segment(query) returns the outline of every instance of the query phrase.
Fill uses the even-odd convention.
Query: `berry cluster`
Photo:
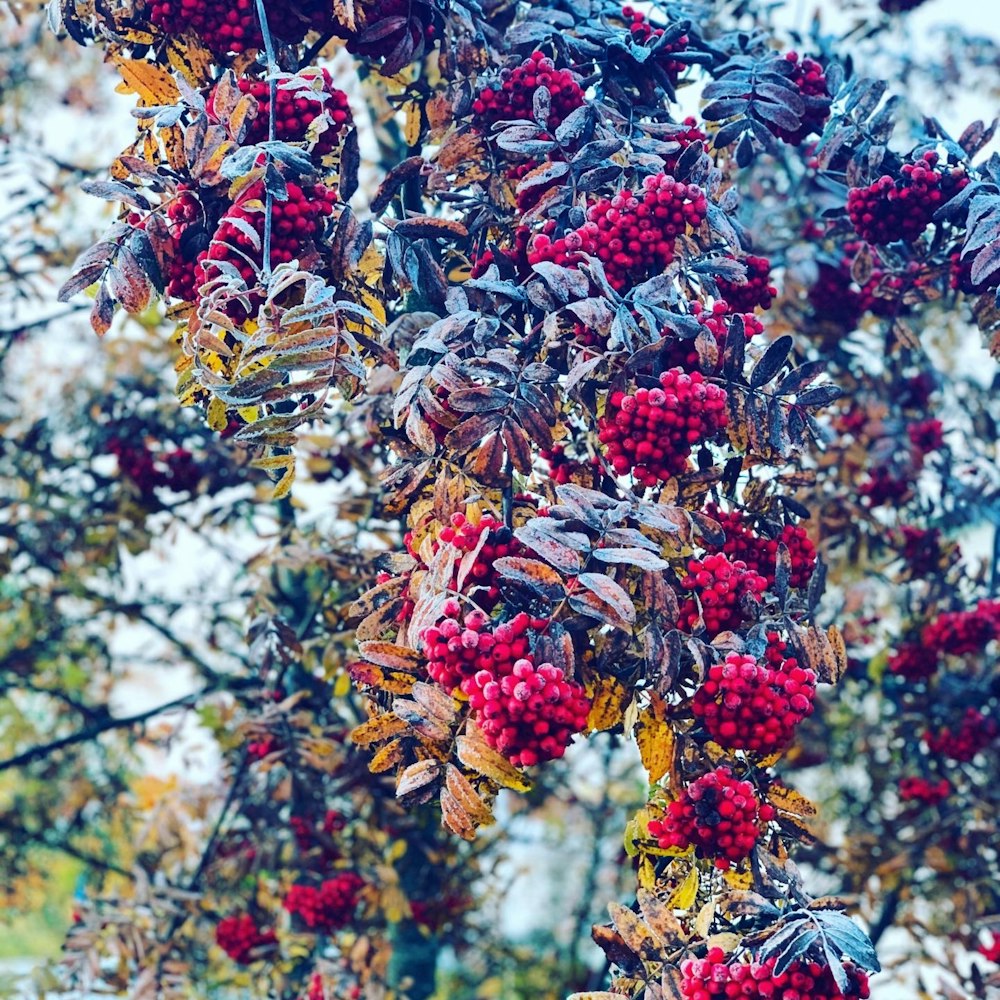
[[[584,93],[574,75],[568,69],[557,70],[552,60],[536,50],[517,67],[501,71],[499,87],[486,86],[476,97],[472,106],[478,124],[484,131],[496,122],[522,119],[533,120],[534,97],[537,90],[543,87],[547,89],[551,97],[550,110],[546,124],[550,130],[555,130],[570,113],[585,103]]]
[[[957,557],[957,547],[952,544],[946,547],[943,541],[940,529],[922,529],[909,525],[902,525],[897,536],[900,553],[911,575],[916,578],[925,578],[938,572],[943,564]]]
[[[209,247],[198,259],[195,280],[198,288],[223,265],[235,267],[248,287],[254,287],[263,262],[264,202],[265,194],[262,181],[248,187],[234,204],[222,215]],[[289,262],[300,257],[319,241],[327,219],[336,204],[336,193],[331,189],[318,184],[302,186],[290,181],[287,185],[287,201],[274,201],[271,230],[271,265]],[[230,307],[231,314],[237,321],[246,318],[242,308],[234,302]],[[251,301],[259,305],[261,301],[258,296],[251,296]],[[256,239],[248,232],[248,228],[256,234]]]
[[[343,928],[351,921],[357,906],[360,891],[365,882],[354,872],[343,872],[331,879],[323,881],[320,887],[298,884],[290,888],[283,902],[284,908],[290,913],[298,916],[308,928],[325,932],[329,932]]]
[[[530,653],[529,629],[542,630],[548,623],[543,620],[532,620],[526,613],[520,613],[508,622],[499,624],[494,631],[489,631],[490,619],[481,611],[477,610],[467,613],[461,623],[458,619],[460,608],[458,601],[451,599],[444,606],[445,619],[438,624],[424,629],[420,636],[424,652],[428,660],[427,668],[429,676],[446,690],[451,692],[482,669],[492,669],[507,674],[515,662]]]
[[[660,387],[651,389],[641,387],[627,393],[618,389],[610,394],[604,415],[599,422],[599,439],[612,466],[619,475],[631,473],[643,486],[650,487],[687,471],[689,455],[695,447],[714,438],[727,424],[726,394],[723,389],[707,382],[700,372],[687,374],[678,366],[659,375]]]
[[[931,650],[956,656],[964,656],[982,652],[991,641],[1000,637],[1000,603],[993,601],[980,601],[975,610],[965,611],[943,612],[924,627],[921,636],[924,645]]]
[[[917,457],[921,461],[926,454],[939,450],[943,447],[944,442],[943,435],[943,423],[937,419],[928,419],[912,423],[907,426],[907,433]]]
[[[859,495],[867,500],[871,508],[900,502],[910,493],[912,477],[905,474],[896,474],[886,467],[879,466],[869,470],[869,477],[859,485],[858,490]]]
[[[730,961],[722,948],[714,947],[709,949],[704,959],[686,959],[680,966],[683,977],[681,991],[686,1000],[712,1000],[716,998],[766,998],[770,1000],[866,1000],[870,995],[868,975],[850,963],[844,963],[849,985],[846,993],[842,993],[829,967],[814,961],[795,959],[780,974],[774,971],[779,957],[771,957],[765,963]]]
[[[438,537],[438,544],[452,545],[464,556],[475,552],[474,560],[466,567],[464,559],[456,569],[455,588],[472,597],[481,608],[491,612],[501,597],[494,562],[500,557],[520,555],[523,550],[510,531],[500,520],[486,514],[475,523],[470,522],[461,512],[451,515],[450,525],[442,529]],[[457,577],[464,572],[464,576],[460,581]]]
[[[757,307],[769,309],[778,289],[770,283],[770,260],[765,257],[750,255],[743,259],[746,269],[746,277],[744,283],[737,283],[722,278],[716,279],[721,297],[726,301],[734,312],[751,312]]]
[[[130,445],[116,436],[107,441],[107,450],[116,457],[121,475],[133,482],[143,497],[151,497],[157,488],[168,488],[178,492],[193,492],[196,488],[202,473],[191,452],[184,448],[173,448],[154,453],[146,444]]]
[[[911,242],[920,237],[937,209],[966,186],[969,179],[962,168],[938,167],[938,155],[929,151],[917,160],[902,166],[899,177],[884,175],[867,187],[851,188],[848,193],[847,212],[854,229],[862,239],[874,244],[887,244],[900,240]]]
[[[988,944],[984,943],[980,944],[978,948],[979,953],[989,961],[995,963],[1000,963],[1000,935],[991,931],[990,936],[991,940]]]
[[[476,715],[476,721],[487,742],[517,766],[525,767],[562,756],[573,735],[586,727],[590,704],[582,686],[566,677],[561,669],[550,663],[536,665],[530,655],[513,661],[498,661],[491,669],[483,669],[461,684]]]
[[[692,314],[711,334],[717,346],[718,360],[714,367],[708,368],[699,355],[694,340],[673,340],[669,342],[664,353],[664,363],[671,367],[678,366],[690,371],[701,370],[709,374],[717,374],[721,368],[724,349],[732,319],[736,314],[724,300],[716,301],[709,309],[700,301],[696,300],[690,304]],[[748,342],[756,335],[763,332],[764,326],[753,313],[742,313],[741,317],[744,327],[745,338]]]
[[[727,656],[724,663],[711,665],[705,680],[693,698],[692,709],[715,741],[726,749],[751,751],[766,755],[782,750],[792,742],[797,725],[812,712],[816,680],[814,672],[799,667],[795,659],[783,659],[779,670],[758,662],[752,657],[733,652]]]
[[[149,13],[150,21],[168,34],[176,36],[191,33],[197,35],[217,58],[262,48],[263,39],[257,20],[255,0],[153,0]],[[270,3],[267,11],[269,28],[276,38],[289,43],[298,43],[312,29],[322,30],[329,25],[331,16],[322,0],[304,0],[298,4]]]
[[[648,828],[660,847],[684,849],[694,846],[698,856],[714,859],[716,867],[724,870],[748,857],[758,839],[761,825],[775,818],[775,810],[769,803],[759,803],[752,782],[737,779],[728,767],[722,766],[693,781],[675,801],[671,802],[663,819],[650,821]]]
[[[810,57],[799,58],[797,52],[791,51],[784,56],[791,69],[787,80],[794,86],[805,105],[805,110],[801,117],[799,126],[793,130],[789,130],[775,124],[770,125],[771,131],[779,138],[789,144],[797,146],[808,136],[822,131],[828,117],[832,98],[829,92],[822,65]]]
[[[176,197],[167,205],[166,214],[171,237],[165,279],[165,296],[185,302],[192,302],[197,298],[198,284],[196,264],[198,256],[206,250],[210,239],[206,219],[206,209],[195,193],[182,184]]]
[[[720,553],[710,553],[703,560],[691,559],[688,563],[688,575],[681,580],[681,587],[694,593],[680,603],[678,626],[684,631],[693,632],[700,616],[704,623],[705,637],[710,638],[727,629],[738,627],[744,619],[742,605],[745,598],[759,600],[768,587],[766,579],[751,569],[741,560],[732,561]]]
[[[971,706],[966,709],[961,722],[955,731],[946,726],[934,733],[927,731],[923,735],[924,741],[931,753],[940,755],[959,762],[968,763],[981,751],[988,747],[1000,733],[1000,727],[995,719],[989,718],[977,709]]]
[[[278,942],[273,930],[262,930],[250,914],[240,914],[227,916],[218,922],[215,934],[216,942],[235,963],[242,965],[251,964],[256,958],[256,952],[260,949],[272,946]]]
[[[579,262],[583,254],[601,259],[609,282],[620,291],[630,284],[660,273],[673,259],[676,239],[689,227],[698,228],[707,214],[707,202],[704,192],[696,186],[684,184],[663,173],[644,178],[642,192],[622,191],[610,198],[604,198],[589,207],[585,225],[555,240],[547,233],[538,234],[530,244],[527,258],[529,265],[550,261],[566,266]]]
[[[327,69],[304,71],[299,75],[312,83],[318,81],[320,85],[307,95],[301,84],[292,89],[278,85],[274,113],[276,140],[293,143],[303,143],[314,137],[315,144],[310,152],[319,159],[333,152],[340,137],[352,121],[347,95],[333,85],[333,79]],[[244,143],[253,145],[268,140],[271,112],[269,84],[265,81],[257,81],[241,78],[237,81],[241,93],[250,95],[257,101],[257,115],[249,120]],[[217,88],[206,103],[210,118],[216,115],[215,100]],[[319,134],[310,136],[310,128]]]
[[[934,781],[918,776],[908,776],[899,780],[899,797],[902,802],[917,802],[927,806],[935,806],[948,798],[952,791],[951,783],[945,778]]]
[[[899,649],[888,658],[887,669],[893,674],[903,678],[910,682],[916,682],[928,679],[938,670],[938,654],[937,650],[920,642],[910,642],[900,645]]]
[[[322,847],[324,859],[334,861],[340,856],[340,852],[330,841],[336,834],[341,832],[346,826],[346,816],[333,809],[326,811],[321,825],[317,823],[314,817],[295,815],[290,818],[290,825],[300,850],[304,852],[309,852],[318,846]]]
[[[688,147],[695,144],[704,144],[708,136],[701,130],[695,117],[687,116],[673,131],[667,132],[664,136],[665,141],[679,143],[679,149],[673,153],[668,153],[663,157],[664,169],[665,174],[675,175],[679,160]]]
[[[630,6],[624,6],[621,13],[629,23],[628,28],[633,41],[637,44],[650,49],[664,33],[664,29],[652,26],[644,13]],[[673,54],[683,51],[689,43],[688,35],[681,35],[675,41],[655,47],[656,61],[663,62],[662,68],[667,73],[672,84],[676,86],[680,75],[687,67],[686,63],[669,57]]]
[[[555,484],[565,484],[575,481],[592,488],[599,482],[601,474],[600,461],[597,456],[593,456],[588,463],[576,460],[566,454],[564,446],[555,444],[551,449],[538,452],[540,456],[549,466],[549,477]]]
[[[769,539],[761,536],[750,527],[739,510],[723,512],[714,504],[709,504],[705,510],[708,515],[719,522],[727,535],[721,548],[713,551],[720,551],[731,560],[742,560],[753,572],[765,578],[767,589],[773,588],[775,582],[778,545],[783,542],[788,549],[791,563],[789,585],[796,589],[805,589],[816,566],[816,549],[806,530],[800,525],[785,525],[777,539]]]

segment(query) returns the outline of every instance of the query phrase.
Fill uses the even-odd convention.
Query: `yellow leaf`
[[[132,788],[135,795],[138,807],[142,810],[150,810],[163,799],[166,794],[176,789],[177,785],[177,779],[176,775],[171,776],[168,780],[164,780],[148,775],[138,779],[133,783]]]
[[[188,35],[182,40],[175,37],[170,39],[167,48],[168,61],[173,68],[182,74],[192,87],[199,88],[211,80],[212,75],[213,57],[196,36]]]
[[[811,817],[817,814],[816,806],[808,799],[797,791],[782,784],[775,783],[768,789],[767,798],[775,807],[780,812],[799,817]]]
[[[116,88],[116,92],[124,94],[135,93],[139,98],[139,107],[174,105],[179,99],[180,95],[178,87],[171,74],[161,67],[142,59],[115,59],[122,81]]]
[[[699,869],[693,864],[686,878],[673,892],[667,902],[667,907],[671,909],[688,910],[693,906],[697,897],[699,882]]]
[[[423,121],[422,107],[417,101],[411,100],[402,104],[402,109],[405,115],[405,122],[403,131],[404,139],[409,147],[413,148],[419,145]]]
[[[599,677],[591,692],[592,702],[587,721],[587,730],[597,732],[609,730],[621,722],[625,706],[630,697],[630,693],[619,680],[612,677]]]
[[[648,709],[641,712],[635,731],[635,735],[643,764],[649,775],[650,783],[655,784],[673,769],[676,744],[674,731],[669,724],[654,717]]]
[[[217,432],[223,431],[226,427],[228,423],[227,406],[219,397],[213,397],[209,403],[206,413],[206,421],[211,429]]]
[[[531,782],[513,765],[494,749],[488,746],[479,731],[470,722],[468,735],[458,736],[456,743],[456,749],[459,760],[472,770],[494,781],[498,784],[516,791],[527,792],[531,787]]]
[[[744,871],[733,869],[728,869],[723,874],[724,881],[730,886],[736,889],[745,890],[749,890],[753,885],[753,876],[752,872],[748,870]]]
[[[371,718],[354,729],[350,735],[351,741],[356,745],[364,747],[386,740],[403,732],[407,729],[407,724],[400,718],[392,714],[384,714]]]

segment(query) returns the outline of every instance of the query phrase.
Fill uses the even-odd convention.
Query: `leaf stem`
[[[277,83],[276,74],[281,71],[276,59],[273,40],[268,24],[264,0],[255,0],[256,11],[263,40],[268,70],[269,104],[268,127],[268,140],[271,144],[276,141],[276,117]],[[271,272],[271,254],[273,203],[274,199],[267,180],[267,169],[273,160],[269,149],[265,154],[265,175],[264,179],[265,199],[265,211],[262,256],[262,277],[265,282],[269,280]]]

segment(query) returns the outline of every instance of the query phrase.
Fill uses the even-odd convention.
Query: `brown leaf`
[[[604,953],[610,962],[628,973],[633,973],[641,970],[642,964],[639,958],[631,951],[622,937],[616,930],[604,925],[593,925],[591,935],[593,940]],[[612,994],[617,999],[618,995]]]
[[[446,768],[446,789],[454,798],[456,802],[470,818],[475,827],[492,824],[494,819],[491,809],[476,792],[466,777],[453,764],[448,764]]]
[[[406,730],[406,722],[389,713],[375,716],[356,727],[351,733],[349,738],[357,746],[366,747],[398,735]]]
[[[431,786],[439,780],[441,775],[442,765],[440,761],[435,759],[429,759],[410,764],[397,778],[396,798],[401,799],[409,797],[416,797],[421,800],[426,801],[432,790]]]
[[[644,921],[666,950],[673,950],[686,941],[687,937],[680,921],[654,892],[640,887],[637,891],[637,899]]]
[[[520,771],[498,752],[487,745],[478,729],[470,721],[467,734],[456,738],[456,750],[458,758],[465,766],[504,787],[523,792],[528,791],[531,787],[531,783]]]

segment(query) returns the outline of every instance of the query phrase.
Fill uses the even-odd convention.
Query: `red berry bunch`
[[[727,424],[726,394],[723,389],[707,382],[700,372],[686,373],[678,366],[659,375],[660,387],[651,389],[640,387],[627,393],[617,389],[609,395],[604,415],[599,422],[599,440],[605,447],[605,454],[618,475],[632,474],[643,486],[650,487],[687,471],[689,455],[695,447],[714,438]]]
[[[785,54],[785,60],[790,64],[791,70],[787,78],[797,91],[805,104],[805,111],[801,117],[799,126],[794,130],[785,129],[775,124],[770,126],[772,132],[786,143],[797,146],[808,136],[822,131],[828,117],[832,98],[829,92],[825,75],[821,64],[809,57],[800,58],[796,52],[792,51]]]
[[[273,931],[260,929],[251,914],[239,914],[226,917],[219,921],[216,927],[215,937],[217,943],[235,963],[242,965],[252,964],[256,957],[254,953],[259,949],[271,946],[277,943],[277,939]]]
[[[1000,935],[990,931],[991,940],[989,944],[981,944],[978,948],[979,953],[989,961],[995,963],[1000,963]]]
[[[963,257],[959,250],[950,255],[950,287],[954,290],[958,290],[967,295],[978,295],[1000,284],[1000,269],[995,270],[988,274],[977,284],[972,282],[972,268],[976,253]]]
[[[276,101],[274,113],[276,139],[284,142],[303,143],[309,140],[309,130],[318,120],[327,126],[319,133],[311,152],[319,159],[333,152],[340,137],[352,120],[347,94],[333,86],[333,78],[327,69],[303,71],[299,76],[312,82],[318,80],[321,86],[310,90],[308,97],[301,84],[292,89],[279,85],[276,91]],[[240,93],[252,95],[258,104],[256,117],[250,119],[244,141],[251,145],[268,140],[271,111],[269,84],[265,81],[256,81],[242,78],[237,81]],[[209,116],[215,116],[215,90],[207,102]]]
[[[694,340],[676,340],[669,344],[666,353],[666,363],[672,367],[679,366],[689,371],[701,370],[710,374],[716,374],[721,368],[723,353],[732,319],[736,314],[725,301],[718,300],[709,308],[697,300],[691,303],[691,314],[709,331],[716,343],[718,352],[718,360],[714,367],[708,368],[699,356]],[[753,313],[745,313],[741,315],[743,321],[745,338],[749,342],[754,336],[763,332],[764,326]]]
[[[630,22],[628,26],[631,37],[636,44],[649,48],[665,33],[663,28],[653,27],[644,13],[629,6],[623,6],[622,15]],[[676,86],[679,76],[687,67],[686,63],[669,58],[671,54],[683,51],[690,41],[687,35],[682,35],[674,41],[666,45],[658,46],[655,51],[657,61],[666,61],[662,67],[669,77],[672,83]]]
[[[567,455],[563,445],[554,445],[551,449],[539,451],[540,457],[549,465],[549,477],[555,484],[564,484],[576,481],[588,486],[593,486],[601,477],[600,460],[595,456],[590,459],[589,463],[576,460]]]
[[[346,817],[337,810],[326,810],[321,826],[313,816],[292,815],[289,822],[298,845],[301,851],[308,852],[319,846],[323,847],[324,857],[328,860],[336,860],[340,855],[335,846],[322,842],[317,835],[320,830],[327,840],[343,830],[346,825]]]
[[[809,300],[814,312],[818,317],[846,330],[854,329],[864,314],[869,312],[877,316],[892,317],[903,315],[909,311],[909,306],[899,300],[909,279],[906,275],[889,273],[877,257],[873,257],[871,275],[864,285],[860,286],[854,282],[851,273],[853,261],[862,244],[853,240],[845,243],[837,265],[821,262],[818,266],[817,280],[810,289]],[[909,262],[907,269],[920,267],[918,262]]]
[[[749,255],[742,261],[746,266],[746,279],[744,283],[737,283],[722,278],[716,279],[720,294],[734,312],[751,312],[758,306],[763,309],[769,309],[778,289],[770,283],[770,260],[764,257]]]
[[[899,794],[901,802],[917,802],[927,806],[934,806],[946,800],[952,792],[951,784],[945,777],[935,782],[919,776],[908,776],[899,780]]]
[[[946,726],[934,733],[928,730],[923,735],[924,741],[930,751],[956,761],[968,763],[981,751],[990,745],[997,737],[1000,730],[996,720],[986,716],[976,708],[970,706],[966,710],[961,722],[956,730]]]
[[[264,189],[262,181],[248,187],[234,204],[222,215],[209,247],[198,259],[196,282],[199,287],[216,274],[219,264],[230,265],[238,270],[247,286],[253,287],[263,263],[262,245],[264,228]],[[320,240],[327,218],[332,212],[337,199],[334,190],[317,184],[302,186],[291,181],[287,185],[288,200],[273,202],[271,249],[271,264],[286,263],[303,256]],[[233,305],[235,319],[243,319],[242,309]],[[245,230],[247,226],[257,234],[257,247],[253,238]]]
[[[731,962],[720,947],[710,948],[704,959],[686,959],[680,966],[683,977],[681,991],[686,1000],[713,1000],[717,998],[766,998],[770,1000],[866,1000],[870,995],[867,975],[851,963],[845,963],[849,984],[847,992],[842,993],[828,966],[812,961],[797,959],[789,964],[781,973],[775,973],[777,955],[764,962]]]
[[[719,522],[727,536],[720,550],[731,560],[741,560],[754,572],[764,577],[769,590],[775,583],[778,546],[783,542],[789,550],[791,565],[789,584],[792,588],[802,589],[807,586],[816,564],[816,552],[814,544],[803,527],[799,525],[785,525],[778,539],[770,539],[763,537],[753,530],[738,510],[723,512],[714,504],[709,504],[704,512]]]
[[[741,560],[732,561],[720,553],[710,553],[703,560],[691,559],[688,563],[688,575],[681,580],[681,587],[694,593],[680,602],[678,626],[685,631],[693,631],[699,618],[698,601],[700,602],[706,637],[710,638],[727,629],[737,627],[745,619],[741,604],[745,598],[760,599],[767,588],[767,580],[751,569]]]
[[[953,545],[944,546],[940,529],[922,529],[909,525],[902,525],[895,540],[899,546],[900,553],[913,577],[920,578],[930,576],[938,572],[946,561],[950,561],[957,557],[957,547]]]
[[[451,599],[442,607],[446,618],[438,624],[424,629],[420,636],[424,652],[428,659],[428,675],[450,693],[483,669],[505,676],[512,672],[515,662],[529,656],[531,648],[531,632],[542,633],[549,624],[549,620],[533,618],[523,612],[489,630],[490,619],[478,609],[468,613],[459,623],[460,606],[457,600]]]
[[[545,87],[551,95],[551,109],[546,123],[549,130],[555,130],[570,113],[585,103],[584,94],[575,76],[567,69],[557,70],[553,61],[537,50],[515,68],[501,70],[499,87],[489,86],[482,89],[472,104],[477,125],[485,131],[496,122],[522,119],[533,120],[534,95],[538,89]]]
[[[942,448],[944,443],[943,436],[943,423],[937,419],[928,419],[907,425],[907,433],[914,450],[921,459],[928,453],[936,451]]]
[[[698,228],[707,214],[707,202],[704,192],[696,186],[684,184],[663,173],[644,178],[642,192],[624,190],[610,198],[602,198],[588,209],[586,222],[582,227],[554,240],[546,233],[538,234],[529,246],[527,260],[530,265],[550,260],[566,267],[580,261],[583,254],[601,259],[610,285],[620,290],[630,284],[660,273],[673,259],[676,239],[689,227]]]
[[[649,833],[657,839],[659,847],[685,849],[694,845],[698,857],[713,858],[717,867],[724,870],[748,856],[758,840],[761,825],[775,818],[775,809],[768,803],[759,803],[752,782],[737,779],[728,767],[722,766],[700,777],[685,788],[680,797],[670,804],[663,820],[651,820],[648,826]]]
[[[696,693],[692,703],[693,714],[701,720],[713,740],[726,749],[751,751],[766,755],[782,750],[792,742],[797,725],[813,712],[816,678],[814,672],[799,667],[795,659],[785,659],[778,670],[758,662],[753,657],[733,652],[728,655],[723,663],[712,665],[704,682]]]
[[[982,652],[989,643],[1000,636],[1000,613],[996,602],[980,601],[975,610],[943,612],[924,627],[921,637],[924,645],[937,653],[945,653],[956,656],[963,656]]]
[[[352,920],[357,905],[359,893],[365,882],[354,872],[343,872],[331,879],[326,880],[318,887],[300,884],[291,886],[282,904],[288,912],[299,917],[307,927],[324,932],[329,932],[343,928]]]
[[[456,589],[472,597],[479,606],[488,611],[493,610],[500,598],[497,575],[494,566],[495,560],[502,557],[518,555],[524,550],[507,526],[490,515],[485,515],[476,523],[471,523],[461,512],[451,515],[450,525],[442,529],[438,537],[438,544],[452,545],[464,556],[475,552],[474,560],[468,565],[464,559],[456,569]]]
[[[480,670],[461,684],[462,691],[467,695],[477,723],[489,745],[495,748],[516,766],[525,767],[562,756],[574,735],[586,727],[590,703],[582,686],[566,677],[561,669],[550,663],[535,664],[531,655],[513,661],[500,659],[490,668]],[[494,634],[499,637],[501,625]]]
[[[680,147],[676,152],[666,154],[663,159],[664,167],[664,173],[674,175],[680,158],[688,147],[695,144],[704,144],[708,136],[701,130],[695,117],[687,116],[673,131],[667,132],[664,136],[664,141],[680,143]]]
[[[911,477],[903,474],[895,474],[886,467],[880,466],[870,470],[868,478],[859,485],[858,490],[860,496],[867,499],[869,506],[875,507],[896,503],[906,497],[911,488]]]
[[[217,58],[262,48],[263,39],[257,20],[255,0],[153,0],[149,14],[151,22],[170,35],[196,34]],[[283,41],[293,43],[301,41],[311,28],[322,29],[331,20],[325,4],[316,0],[306,0],[300,4],[268,3],[268,26],[274,35]]]
[[[176,197],[168,204],[166,212],[171,239],[169,257],[165,277],[165,296],[185,302],[196,301],[198,288],[197,257],[206,250],[209,242],[209,232],[205,207],[197,195],[185,186],[181,186]]]
[[[901,677],[910,682],[917,682],[930,678],[938,670],[938,650],[921,642],[913,642],[900,645],[899,649],[888,658],[887,667],[890,673]]]
[[[883,245],[900,240],[911,242],[920,237],[937,209],[967,185],[968,177],[961,167],[938,167],[938,155],[929,151],[914,162],[903,165],[898,178],[885,174],[867,187],[851,188],[848,193],[847,210],[851,223],[860,237],[870,243]]]
[[[107,450],[117,458],[120,474],[135,484],[143,498],[151,498],[157,488],[168,488],[178,492],[194,492],[203,473],[191,452],[181,447],[154,451],[143,442],[136,445],[129,444],[117,437],[108,439]]]

